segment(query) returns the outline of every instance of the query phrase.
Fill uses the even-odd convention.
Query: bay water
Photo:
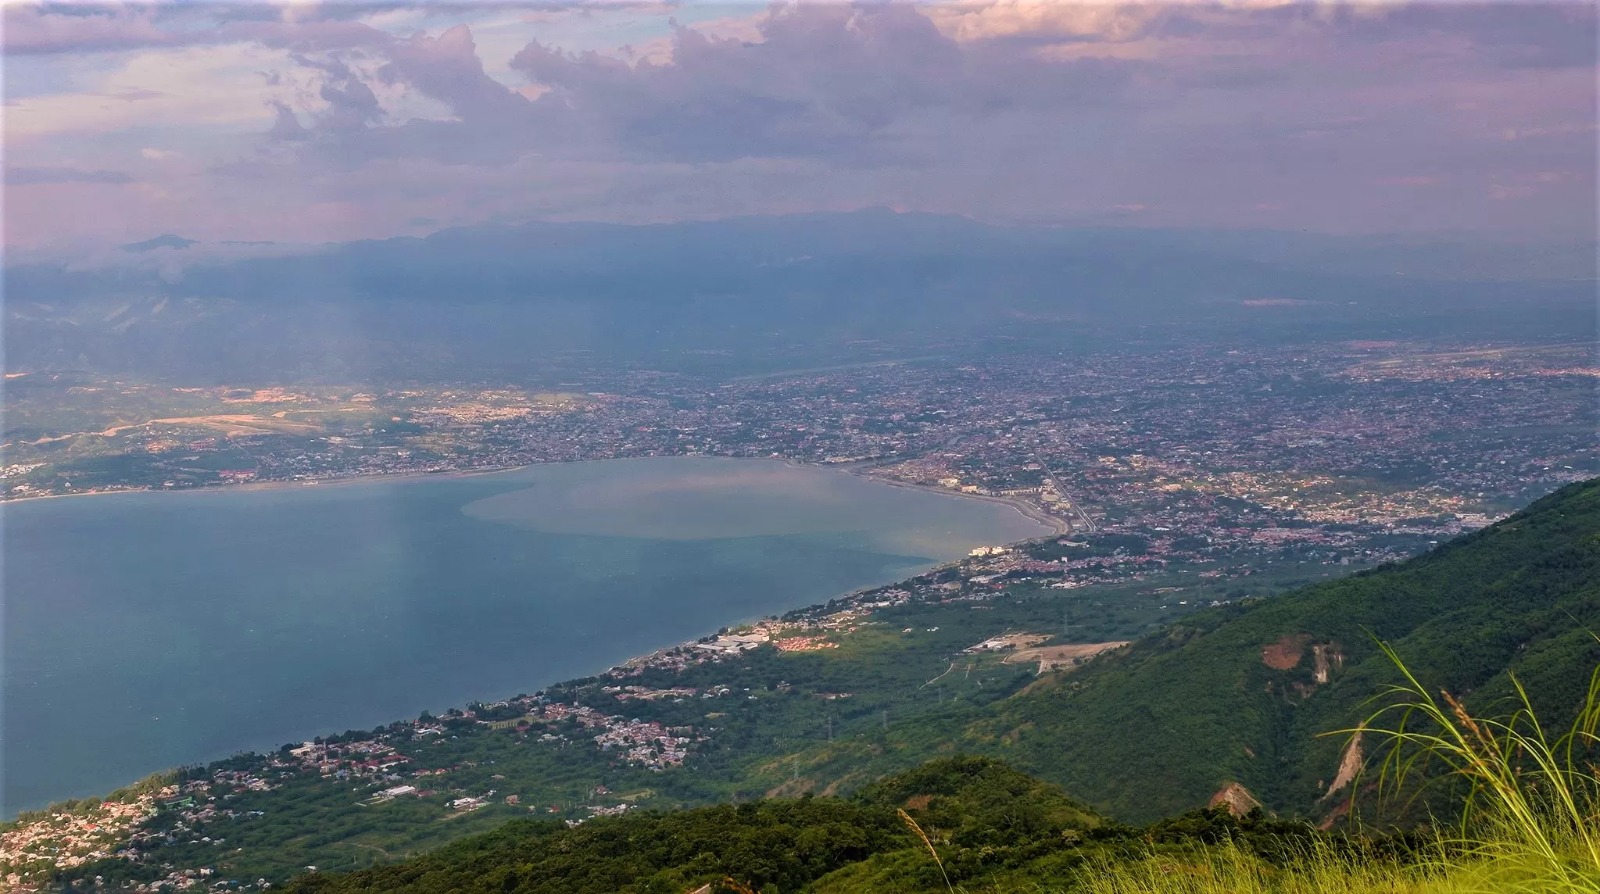
[[[734,624],[825,600],[854,589],[891,581],[981,545],[1039,536],[1046,531],[1008,506],[875,483],[838,470],[770,461],[710,458],[653,458],[539,466],[502,473],[165,493],[128,493],[30,501],[0,506],[0,817],[65,798],[104,793],[152,772],[344,730],[369,728],[421,713],[533,691]]]

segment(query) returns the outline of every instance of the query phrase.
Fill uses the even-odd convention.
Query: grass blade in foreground
[[[1507,719],[1474,718],[1451,693],[1442,691],[1436,699],[1387,644],[1379,644],[1405,680],[1386,692],[1397,701],[1373,715],[1364,726],[1369,732],[1388,740],[1389,748],[1379,767],[1380,790],[1398,791],[1429,762],[1442,762],[1453,777],[1469,787],[1455,839],[1440,843],[1457,854],[1455,870],[1481,889],[1503,891],[1600,892],[1600,781],[1595,768],[1600,718],[1600,667],[1592,673],[1586,696],[1569,730],[1554,738],[1543,727],[1522,684],[1513,677],[1515,708]],[[1394,729],[1384,729],[1384,719],[1398,714]]]
[[[1435,698],[1387,644],[1379,644],[1405,681],[1384,693],[1391,702],[1355,731],[1387,741],[1386,753],[1378,766],[1379,796],[1395,796],[1430,765],[1443,764],[1448,772],[1433,779],[1455,779],[1466,783],[1469,792],[1454,832],[1438,837],[1435,859],[1420,864],[1370,860],[1319,843],[1292,866],[1274,865],[1232,843],[1182,856],[1151,854],[1133,862],[1096,861],[1079,874],[1081,889],[1092,894],[1374,894],[1466,894],[1472,892],[1539,892],[1543,894],[1600,893],[1600,782],[1595,763],[1600,753],[1600,668],[1596,668],[1576,719],[1567,731],[1553,739],[1541,725],[1525,689],[1515,680],[1515,708],[1506,720],[1474,717],[1447,691]]]

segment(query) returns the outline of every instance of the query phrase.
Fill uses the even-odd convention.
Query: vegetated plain
[[[851,630],[823,634],[835,647],[788,653],[765,647],[672,671],[651,667],[553,688],[540,696],[552,703],[617,707],[620,685],[727,692],[713,698],[630,700],[622,710],[664,726],[702,723],[709,736],[684,769],[655,771],[596,756],[570,721],[506,725],[489,705],[441,719],[449,744],[401,745],[417,771],[448,763],[453,791],[518,790],[517,805],[496,797],[477,809],[452,814],[416,796],[342,809],[389,783],[296,778],[270,792],[230,791],[229,810],[266,815],[176,826],[176,810],[154,820],[167,838],[143,861],[94,862],[57,878],[128,878],[201,862],[223,864],[231,876],[282,875],[325,855],[337,858],[297,884],[306,890],[394,889],[403,878],[419,892],[476,859],[486,879],[515,856],[516,871],[495,876],[510,890],[541,891],[540,874],[561,863],[548,852],[595,843],[597,857],[614,854],[640,891],[731,878],[783,890],[933,890],[939,879],[904,838],[882,857],[869,831],[893,829],[884,813],[851,824],[868,830],[859,849],[819,843],[809,870],[767,870],[777,842],[826,841],[825,828],[859,807],[820,802],[947,753],[979,753],[1011,761],[1081,800],[1081,814],[1145,822],[1214,801],[1245,813],[1258,801],[1275,813],[1339,825],[1413,823],[1424,808],[1454,809],[1456,792],[1440,787],[1423,800],[1378,801],[1367,777],[1340,772],[1371,765],[1383,738],[1367,734],[1351,762],[1350,738],[1326,733],[1357,728],[1372,714],[1372,698],[1403,679],[1378,642],[1390,642],[1423,681],[1461,696],[1466,711],[1492,717],[1519,679],[1548,730],[1563,728],[1582,704],[1600,649],[1590,631],[1600,628],[1600,480],[1568,487],[1509,519],[1415,559],[1269,598],[1201,610],[1075,669],[1045,675],[963,647],[1007,630],[1083,624],[1080,640],[1124,640],[1153,619],[1062,615],[1063,602],[1041,594],[948,603],[911,600],[875,610]],[[1247,863],[1309,847],[1355,848],[1362,861],[1389,853],[1432,859],[1424,841],[1321,839],[1307,826],[1198,814],[1111,836],[1110,857],[1078,844],[1104,833],[1032,821],[1028,798],[1016,797],[1017,821],[952,817],[933,821],[935,850],[969,840],[944,867],[965,890],[1031,890],[1076,884],[1073,868],[1102,858],[1137,867],[1150,843],[1233,841]],[[440,828],[485,829],[542,804],[605,814],[627,803],[659,808],[732,798],[747,806],[702,813],[593,818],[574,831],[528,822],[376,874],[328,878],[327,871],[383,862],[440,842]],[[731,822],[742,815],[767,850],[694,852],[627,848],[615,841],[698,841],[695,824]],[[225,864],[192,836],[204,831],[245,849]],[[902,806],[924,820],[940,801],[912,788]],[[968,823],[1002,835],[988,844],[956,835]],[[186,772],[185,779],[210,782],[226,764]],[[241,757],[233,768],[259,773],[264,758]],[[756,801],[816,795],[816,806]],[[1277,844],[1256,848],[1246,842],[1260,831]],[[873,859],[903,868],[881,876]]]

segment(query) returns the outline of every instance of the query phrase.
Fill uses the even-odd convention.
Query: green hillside
[[[1424,556],[1277,597],[1193,615],[1076,674],[1051,680],[997,706],[997,716],[969,727],[969,744],[999,754],[1115,816],[1143,821],[1203,804],[1230,783],[1240,783],[1269,809],[1296,815],[1326,815],[1344,809],[1349,787],[1328,794],[1338,775],[1345,737],[1320,734],[1356,726],[1373,708],[1368,700],[1396,675],[1373,639],[1390,642],[1420,678],[1461,696],[1476,711],[1489,711],[1508,693],[1513,672],[1528,686],[1542,715],[1559,726],[1572,714],[1600,652],[1590,631],[1600,630],[1600,480],[1568,486],[1498,524],[1443,545]]]
[[[1562,729],[1584,702],[1600,653],[1592,630],[1600,629],[1600,481],[1567,487],[1501,523],[1415,559],[1263,601],[1195,615],[1075,673],[1048,677],[965,722],[964,745],[1011,755],[1035,777],[988,757],[943,758],[865,786],[848,799],[807,797],[600,818],[576,826],[524,820],[407,862],[348,874],[307,874],[289,883],[289,891],[311,894],[374,892],[760,892],[1093,891],[1225,891],[1267,880],[1264,890],[1457,892],[1531,871],[1513,858],[1438,849],[1421,838],[1330,835],[1257,809],[1241,819],[1226,810],[1193,811],[1232,782],[1234,808],[1258,797],[1272,811],[1315,817],[1342,814],[1352,786],[1334,786],[1347,736],[1319,734],[1356,725],[1374,711],[1373,695],[1400,678],[1376,641],[1391,642],[1418,678],[1462,696],[1477,717],[1504,716],[1512,674],[1525,683],[1546,729]],[[1176,816],[1135,829],[1103,818],[1066,792],[1126,817]],[[1592,880],[1592,858],[1582,857],[1567,870],[1537,878]],[[1540,831],[1575,854],[1586,853],[1554,822]],[[942,722],[930,715],[900,735],[930,737]],[[1592,770],[1572,777],[1586,798],[1593,795]],[[1436,860],[1444,852],[1445,864],[1412,865],[1418,854]]]
[[[1592,631],[1600,630],[1600,480],[1568,486],[1507,520],[1411,560],[1273,596],[1247,597],[1233,580],[1197,580],[1192,568],[1075,591],[1022,581],[973,594],[943,590],[960,575],[949,567],[860,596],[868,602],[899,592],[894,605],[826,605],[793,613],[817,647],[785,652],[770,644],[720,660],[624,669],[552,687],[541,695],[324,738],[322,748],[356,774],[347,780],[290,748],[184,769],[154,813],[116,834],[137,847],[64,869],[22,867],[34,880],[58,886],[142,882],[207,867],[221,879],[285,881],[309,865],[343,873],[398,862],[396,872],[470,857],[481,836],[516,820],[508,835],[528,844],[527,867],[563,865],[551,847],[615,848],[619,854],[653,840],[667,849],[639,864],[620,863],[595,878],[595,890],[617,890],[621,877],[686,879],[684,859],[703,869],[746,864],[735,837],[712,833],[727,803],[757,803],[774,849],[808,826],[836,823],[871,831],[891,807],[910,805],[961,855],[1006,856],[1025,883],[1033,831],[1094,827],[1094,813],[1123,822],[1149,822],[1202,807],[1223,791],[1236,810],[1259,802],[1278,817],[1336,820],[1349,806],[1352,774],[1371,758],[1372,736],[1359,755],[1341,754],[1349,736],[1323,734],[1358,726],[1396,671],[1377,645],[1387,641],[1428,686],[1448,688],[1480,716],[1501,716],[1514,672],[1551,728],[1565,727],[1600,656]],[[860,851],[820,850],[800,863],[770,863],[778,889],[887,890],[930,869],[912,852],[881,851],[870,835]],[[651,725],[700,737],[681,767],[648,766],[597,744],[598,733]],[[1116,646],[1085,664],[1044,671],[1010,653],[973,648],[1001,634],[1042,639],[1045,644]],[[981,755],[1029,773],[965,789],[912,768],[960,754]],[[1286,587],[1294,568],[1250,577],[1257,594]],[[1171,588],[1181,588],[1191,606],[1236,599],[1217,608],[1169,614]],[[708,810],[661,822],[690,824],[670,833],[642,818],[684,808]],[[808,795],[855,797],[847,806],[776,801]],[[518,870],[512,888],[538,892],[538,872]],[[625,828],[628,846],[586,837]],[[679,838],[706,843],[688,856],[667,845]],[[401,769],[380,774],[360,770],[380,758]],[[1376,798],[1356,801],[1368,821]],[[599,816],[573,832],[563,823]],[[1000,771],[972,764],[978,778]]]
[[[290,894],[429,894],[446,891],[467,894],[675,894],[724,891],[915,894],[958,886],[960,890],[1037,891],[1040,885],[1066,883],[1083,867],[1151,852],[1185,854],[1227,839],[1268,860],[1283,860],[1317,835],[1309,826],[1255,816],[1239,820],[1224,811],[1198,812],[1140,829],[1108,823],[1074,803],[1062,791],[986,758],[959,757],[935,761],[867,788],[850,799],[820,798],[778,800],[596,819],[570,829],[558,822],[522,820],[405,863],[348,874],[310,873],[288,884]],[[1381,842],[1337,841],[1337,846],[1404,855],[1410,843],[1390,838]]]

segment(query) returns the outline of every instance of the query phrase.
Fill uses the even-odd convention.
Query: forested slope
[[[1252,603],[1201,613],[1074,673],[1044,679],[969,723],[950,745],[1008,755],[1035,775],[1031,777],[989,757],[949,757],[863,787],[847,800],[808,797],[596,819],[570,829],[556,822],[520,821],[416,859],[347,875],[309,874],[292,881],[289,891],[322,894],[375,891],[647,892],[720,891],[908,892],[946,889],[946,881],[969,890],[1036,890],[1078,885],[1085,867],[1116,865],[1165,848],[1193,856],[1197,849],[1227,839],[1260,859],[1292,866],[1315,836],[1310,824],[1270,819],[1271,812],[1314,818],[1343,814],[1355,785],[1335,784],[1349,736],[1335,731],[1357,726],[1377,708],[1374,698],[1398,673],[1377,643],[1390,642],[1419,678],[1461,696],[1480,717],[1496,715],[1515,675],[1527,686],[1546,726],[1562,727],[1580,705],[1600,652],[1593,632],[1600,629],[1600,480],[1569,486],[1500,523],[1413,560]],[[1405,859],[1414,840],[1318,838],[1316,847],[1345,849],[1349,866],[1364,866],[1387,854]],[[1223,810],[1191,812],[1226,788],[1236,809],[1258,797],[1268,809],[1240,819]],[[1123,820],[1173,816],[1138,829],[1104,819],[1074,796]],[[915,735],[940,733],[936,720],[924,719]]]
[[[1376,708],[1369,700],[1397,675],[1376,641],[1392,643],[1419,678],[1464,698],[1472,709],[1492,713],[1493,703],[1509,694],[1512,673],[1527,685],[1542,716],[1560,726],[1578,703],[1600,652],[1593,631],[1600,631],[1600,480],[1564,487],[1499,524],[1453,541],[1421,557],[1246,605],[1197,614],[1071,676],[1028,690],[1000,707],[999,716],[969,729],[970,744],[1000,754],[1117,817],[1147,820],[1202,804],[1231,783],[1240,783],[1271,810],[1321,816],[1344,809],[1348,785],[1330,794],[1348,737],[1324,734],[1356,726]]]
[[[1068,884],[1082,867],[1157,851],[1192,853],[1194,849],[1229,839],[1268,860],[1286,860],[1315,835],[1310,826],[1274,821],[1260,815],[1239,819],[1224,812],[1194,813],[1140,829],[1108,823],[1088,812],[1058,789],[990,759],[962,757],[938,760],[865,789],[851,799],[819,798],[780,800],[595,819],[571,829],[556,822],[516,821],[493,833],[464,840],[423,858],[349,874],[306,873],[288,884],[290,894],[434,894],[441,891],[480,894],[672,894],[752,891],[911,894],[946,889],[1032,891]],[[1408,849],[1406,840],[1346,843],[1384,853]]]

